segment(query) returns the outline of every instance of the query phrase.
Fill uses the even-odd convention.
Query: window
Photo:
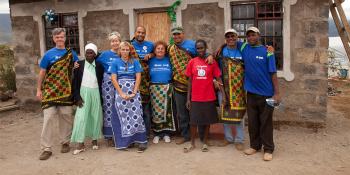
[[[78,17],[77,13],[63,13],[61,14],[57,14],[56,18],[53,21],[49,22],[44,19],[43,20],[45,23],[45,32],[46,50],[48,50],[56,46],[52,39],[52,33],[51,33],[53,29],[58,27],[65,28],[66,30],[66,46],[71,48],[75,50],[79,55],[80,53],[79,40]]]
[[[278,70],[281,70],[283,67],[283,30],[283,11],[282,0],[257,0],[254,2],[243,2],[239,3],[235,2],[231,4],[232,27],[237,30],[240,39],[244,41],[246,29],[250,27],[254,26],[258,27],[261,33],[261,40],[262,44],[266,45],[270,45],[275,48],[275,52],[276,62]]]

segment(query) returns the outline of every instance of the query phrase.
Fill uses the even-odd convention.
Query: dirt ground
[[[88,151],[74,157],[71,153],[63,154],[59,153],[60,147],[57,139],[52,158],[46,161],[37,160],[40,153],[39,141],[42,124],[42,117],[40,112],[32,112],[21,110],[0,113],[0,175],[41,174],[57,175],[68,174],[149,174],[153,175],[164,174],[188,174],[195,175],[218,174],[261,175],[266,174],[287,175],[291,174],[300,175],[350,175],[350,108],[348,104],[350,100],[350,82],[332,81],[331,83],[342,92],[336,96],[328,98],[328,116],[325,129],[321,129],[316,133],[311,129],[292,126],[283,126],[274,131],[276,148],[273,162],[263,162],[261,153],[251,156],[246,156],[234,149],[233,145],[225,147],[210,147],[210,152],[202,153],[199,148],[187,154],[183,153],[183,146],[178,146],[173,142],[169,144],[161,142],[157,145],[151,144],[146,152],[142,154],[136,153],[135,148],[128,151],[118,151],[105,145],[104,141],[100,141],[101,149],[96,151],[91,150],[90,143]]]

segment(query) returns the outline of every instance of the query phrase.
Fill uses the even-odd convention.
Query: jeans
[[[225,139],[229,142],[234,143],[232,142],[239,143],[243,143],[244,141],[244,118],[241,120],[243,121],[238,124],[223,124],[224,130]],[[221,92],[218,92],[218,96],[219,104],[221,105],[222,96]],[[232,132],[232,126],[234,126],[236,130],[236,134],[235,138],[233,137]]]

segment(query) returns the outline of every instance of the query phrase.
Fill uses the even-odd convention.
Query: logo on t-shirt
[[[202,68],[206,68],[208,66],[197,66],[197,71],[198,79],[206,79],[205,75],[206,77],[206,70]]]
[[[147,52],[147,46],[143,46],[143,52]]]
[[[261,56],[256,56],[256,59],[261,59],[259,60],[265,59]]]

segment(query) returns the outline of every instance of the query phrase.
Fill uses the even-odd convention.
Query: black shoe
[[[52,152],[50,151],[44,151],[44,153],[43,151],[39,157],[39,160],[46,160],[50,158],[52,154]]]

